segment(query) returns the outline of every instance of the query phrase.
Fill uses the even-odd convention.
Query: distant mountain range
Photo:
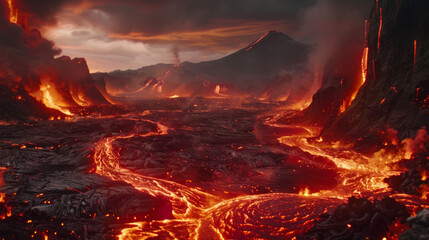
[[[108,92],[113,95],[119,97],[149,98],[159,96],[164,97],[172,95],[187,96],[214,96],[219,95],[238,96],[253,96],[258,98],[280,100],[292,99],[297,95],[301,96],[313,83],[313,74],[307,67],[307,61],[313,47],[296,41],[281,32],[270,31],[244,48],[221,59],[197,63],[185,62],[177,65],[169,64],[160,64],[143,67],[139,69],[122,71],[118,70],[108,73],[97,73],[91,74],[96,82],[105,84]]]

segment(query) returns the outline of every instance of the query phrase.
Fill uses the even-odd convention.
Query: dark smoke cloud
[[[71,59],[68,57],[55,58],[61,51],[55,48],[53,42],[46,40],[38,30],[26,28],[25,23],[19,22],[17,24],[9,22],[9,8],[3,0],[0,4],[0,84],[16,91],[25,88],[26,94],[37,95],[39,100],[43,99],[44,94],[41,90],[41,85],[46,85],[45,88],[51,88],[50,93],[54,91],[56,95],[55,99],[69,106],[78,105],[74,100],[79,93],[85,98],[85,104],[93,104],[98,103],[103,104],[107,103],[103,96],[98,91],[89,73],[85,59]]]
[[[0,57],[0,73],[2,78],[2,82],[16,79],[16,77],[21,76],[31,77],[32,71],[36,67],[47,63],[53,60],[54,56],[59,54],[60,50],[56,49],[51,41],[44,39],[38,30],[25,30],[16,24],[9,23],[9,9],[3,1],[0,4]]]
[[[198,31],[217,27],[228,26],[220,20],[261,21],[272,21],[276,20],[289,21],[297,21],[297,19],[304,9],[314,4],[314,0],[289,1],[279,0],[262,1],[258,0],[207,0],[205,1],[195,0],[173,1],[175,0],[153,1],[140,1],[130,0],[124,1],[106,0],[104,1],[91,1],[91,6],[81,13],[81,17],[95,25],[112,32],[124,34],[135,32],[145,33],[146,36],[150,36],[159,35],[172,32],[191,31]],[[114,24],[100,20],[100,12],[107,14],[113,21]]]
[[[174,56],[175,64],[179,64],[181,63],[179,50],[177,46],[174,46],[172,50],[173,56]]]
[[[20,14],[24,14],[28,19],[28,21],[32,27],[40,27],[46,25],[52,25],[56,23],[56,15],[63,7],[68,6],[73,6],[83,2],[80,0],[36,0],[38,1],[32,0],[14,0],[14,5],[19,9]]]

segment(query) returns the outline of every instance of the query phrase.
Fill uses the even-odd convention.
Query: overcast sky
[[[31,12],[29,21],[33,26],[41,29],[45,37],[55,42],[56,46],[62,49],[64,54],[73,57],[85,57],[92,72],[101,71],[111,71],[117,69],[133,69],[152,64],[161,63],[175,63],[174,50],[179,52],[180,60],[195,62],[214,59],[224,56],[246,46],[269,30],[281,31],[294,37],[302,32],[302,24],[306,22],[306,13],[318,4],[318,0],[136,0],[18,0],[21,8]],[[367,0],[319,0],[337,2],[341,5],[348,6],[347,2],[359,5]],[[369,8],[367,3],[363,8]]]

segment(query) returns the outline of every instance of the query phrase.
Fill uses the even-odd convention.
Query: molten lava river
[[[30,215],[23,221],[38,230],[34,235],[50,239],[60,234],[85,239],[99,239],[90,234],[102,233],[103,237],[123,239],[292,239],[310,228],[319,215],[333,210],[352,196],[365,196],[373,199],[389,196],[404,204],[411,210],[423,204],[421,199],[403,194],[391,194],[383,179],[401,172],[395,165],[397,161],[412,156],[406,149],[395,154],[379,151],[369,156],[358,153],[349,146],[338,143],[326,143],[318,137],[320,129],[314,126],[281,124],[295,111],[276,110],[274,105],[260,103],[244,103],[231,106],[230,101],[222,99],[199,99],[173,98],[120,109],[121,114],[107,114],[73,118],[66,120],[37,121],[24,125],[1,125],[1,155],[6,161],[3,188],[11,202],[12,209],[8,216],[27,216],[21,212],[35,209],[52,223],[57,223],[62,232],[51,226],[41,224],[43,217]]]

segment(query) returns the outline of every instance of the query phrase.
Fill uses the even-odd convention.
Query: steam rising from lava
[[[320,117],[321,114],[328,116],[337,116],[346,110],[351,104],[359,89],[365,81],[368,50],[366,41],[369,22],[363,20],[366,16],[370,3],[366,3],[362,1],[355,1],[347,2],[332,0],[324,0],[318,2],[313,8],[307,11],[303,26],[298,34],[303,40],[316,42],[316,50],[312,56],[309,64],[312,66],[318,77],[316,81],[317,85],[320,89],[314,97],[319,100],[311,105],[307,114],[313,120]],[[318,123],[324,124],[324,119]],[[320,110],[322,113],[315,113]],[[355,8],[350,8],[351,4]]]

